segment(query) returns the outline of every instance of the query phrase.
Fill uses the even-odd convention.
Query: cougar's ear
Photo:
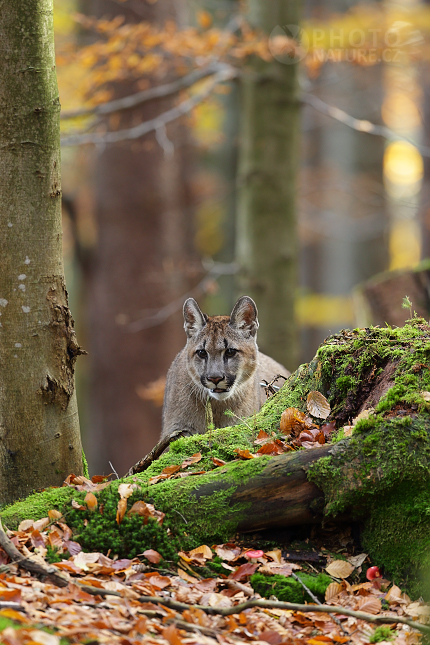
[[[202,313],[197,303],[193,298],[190,298],[185,301],[183,309],[184,321],[184,327],[187,337],[189,338],[200,331],[206,324],[207,320],[207,316]]]
[[[253,300],[247,296],[241,296],[236,303],[230,317],[230,325],[236,329],[251,336],[255,336],[259,325],[257,316],[258,316],[257,308]]]

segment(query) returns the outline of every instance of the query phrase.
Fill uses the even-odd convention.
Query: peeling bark
[[[0,88],[0,236],[3,251],[0,260],[0,506],[48,485],[60,485],[69,472],[82,472],[81,444],[73,375],[76,358],[82,351],[77,344],[67,300],[62,259],[61,200],[59,121],[60,107],[55,68],[52,0],[18,0],[0,15],[0,41],[2,49],[2,80]]]

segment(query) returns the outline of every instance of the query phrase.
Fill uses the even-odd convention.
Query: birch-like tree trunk
[[[242,83],[241,132],[240,140],[238,190],[237,258],[240,268],[239,281],[240,291],[254,298],[259,310],[260,328],[258,336],[260,349],[291,369],[295,369],[297,357],[296,324],[294,318],[294,300],[297,283],[297,243],[295,210],[296,170],[298,164],[299,106],[297,99],[297,64],[284,64],[278,61],[266,62],[255,58],[246,68]],[[268,38],[274,28],[280,30],[289,25],[298,25],[299,11],[299,0],[248,0],[248,19],[254,28],[264,31]]]
[[[74,385],[74,364],[80,349],[76,340],[65,287],[62,255],[59,117],[60,109],[55,66],[52,0],[17,0],[3,7],[0,16],[0,42],[2,54],[0,85],[0,397],[0,506],[39,488],[61,484],[69,472],[82,473],[82,458],[78,415]]]

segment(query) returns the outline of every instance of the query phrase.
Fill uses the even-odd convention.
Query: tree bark
[[[297,99],[297,64],[286,65],[277,61],[269,62],[255,59],[246,67],[242,85],[242,126],[240,139],[238,185],[237,259],[240,266],[239,284],[241,291],[253,297],[258,304],[260,323],[259,344],[262,350],[290,369],[295,369],[297,362],[296,324],[294,314],[294,301],[297,284],[297,241],[295,209],[296,175],[299,151],[299,105]],[[264,31],[268,36],[275,27],[299,23],[299,1],[268,0],[250,0],[248,17],[253,27]]]
[[[60,108],[55,67],[52,0],[18,0],[0,13],[0,40],[2,47],[2,77],[0,87],[0,202],[1,206],[0,233],[2,248],[0,265],[0,504],[8,503],[38,488],[61,484],[69,472],[82,473],[82,458],[78,415],[74,385],[74,363],[81,350],[77,344],[65,289],[62,254],[59,119]]]

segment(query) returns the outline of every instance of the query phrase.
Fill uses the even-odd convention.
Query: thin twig
[[[318,605],[322,605],[322,604],[318,598],[314,595],[303,581],[293,572],[292,571],[292,576],[300,583],[307,593]],[[333,620],[339,627],[345,635],[349,636],[349,635],[348,631],[344,628],[340,621],[336,617],[332,617]]]
[[[132,108],[154,99],[170,96],[184,89],[188,88],[204,78],[212,75],[220,70],[220,65],[215,65],[211,64],[205,68],[194,70],[189,74],[169,83],[150,88],[134,94],[118,99],[113,100],[91,107],[68,111],[61,112],[60,118],[64,120],[96,114],[99,115],[104,115]]]
[[[143,122],[136,126],[130,128],[104,133],[74,134],[61,138],[61,146],[70,146],[88,144],[98,144],[115,143],[120,141],[137,139],[167,124],[192,111],[192,109],[208,97],[211,93],[216,85],[226,81],[231,80],[237,76],[238,72],[229,65],[213,75],[211,80],[203,89],[173,108],[152,119]]]
[[[109,460],[109,464],[114,474],[116,475],[117,479],[121,479],[120,478],[117,472],[110,461]]]

